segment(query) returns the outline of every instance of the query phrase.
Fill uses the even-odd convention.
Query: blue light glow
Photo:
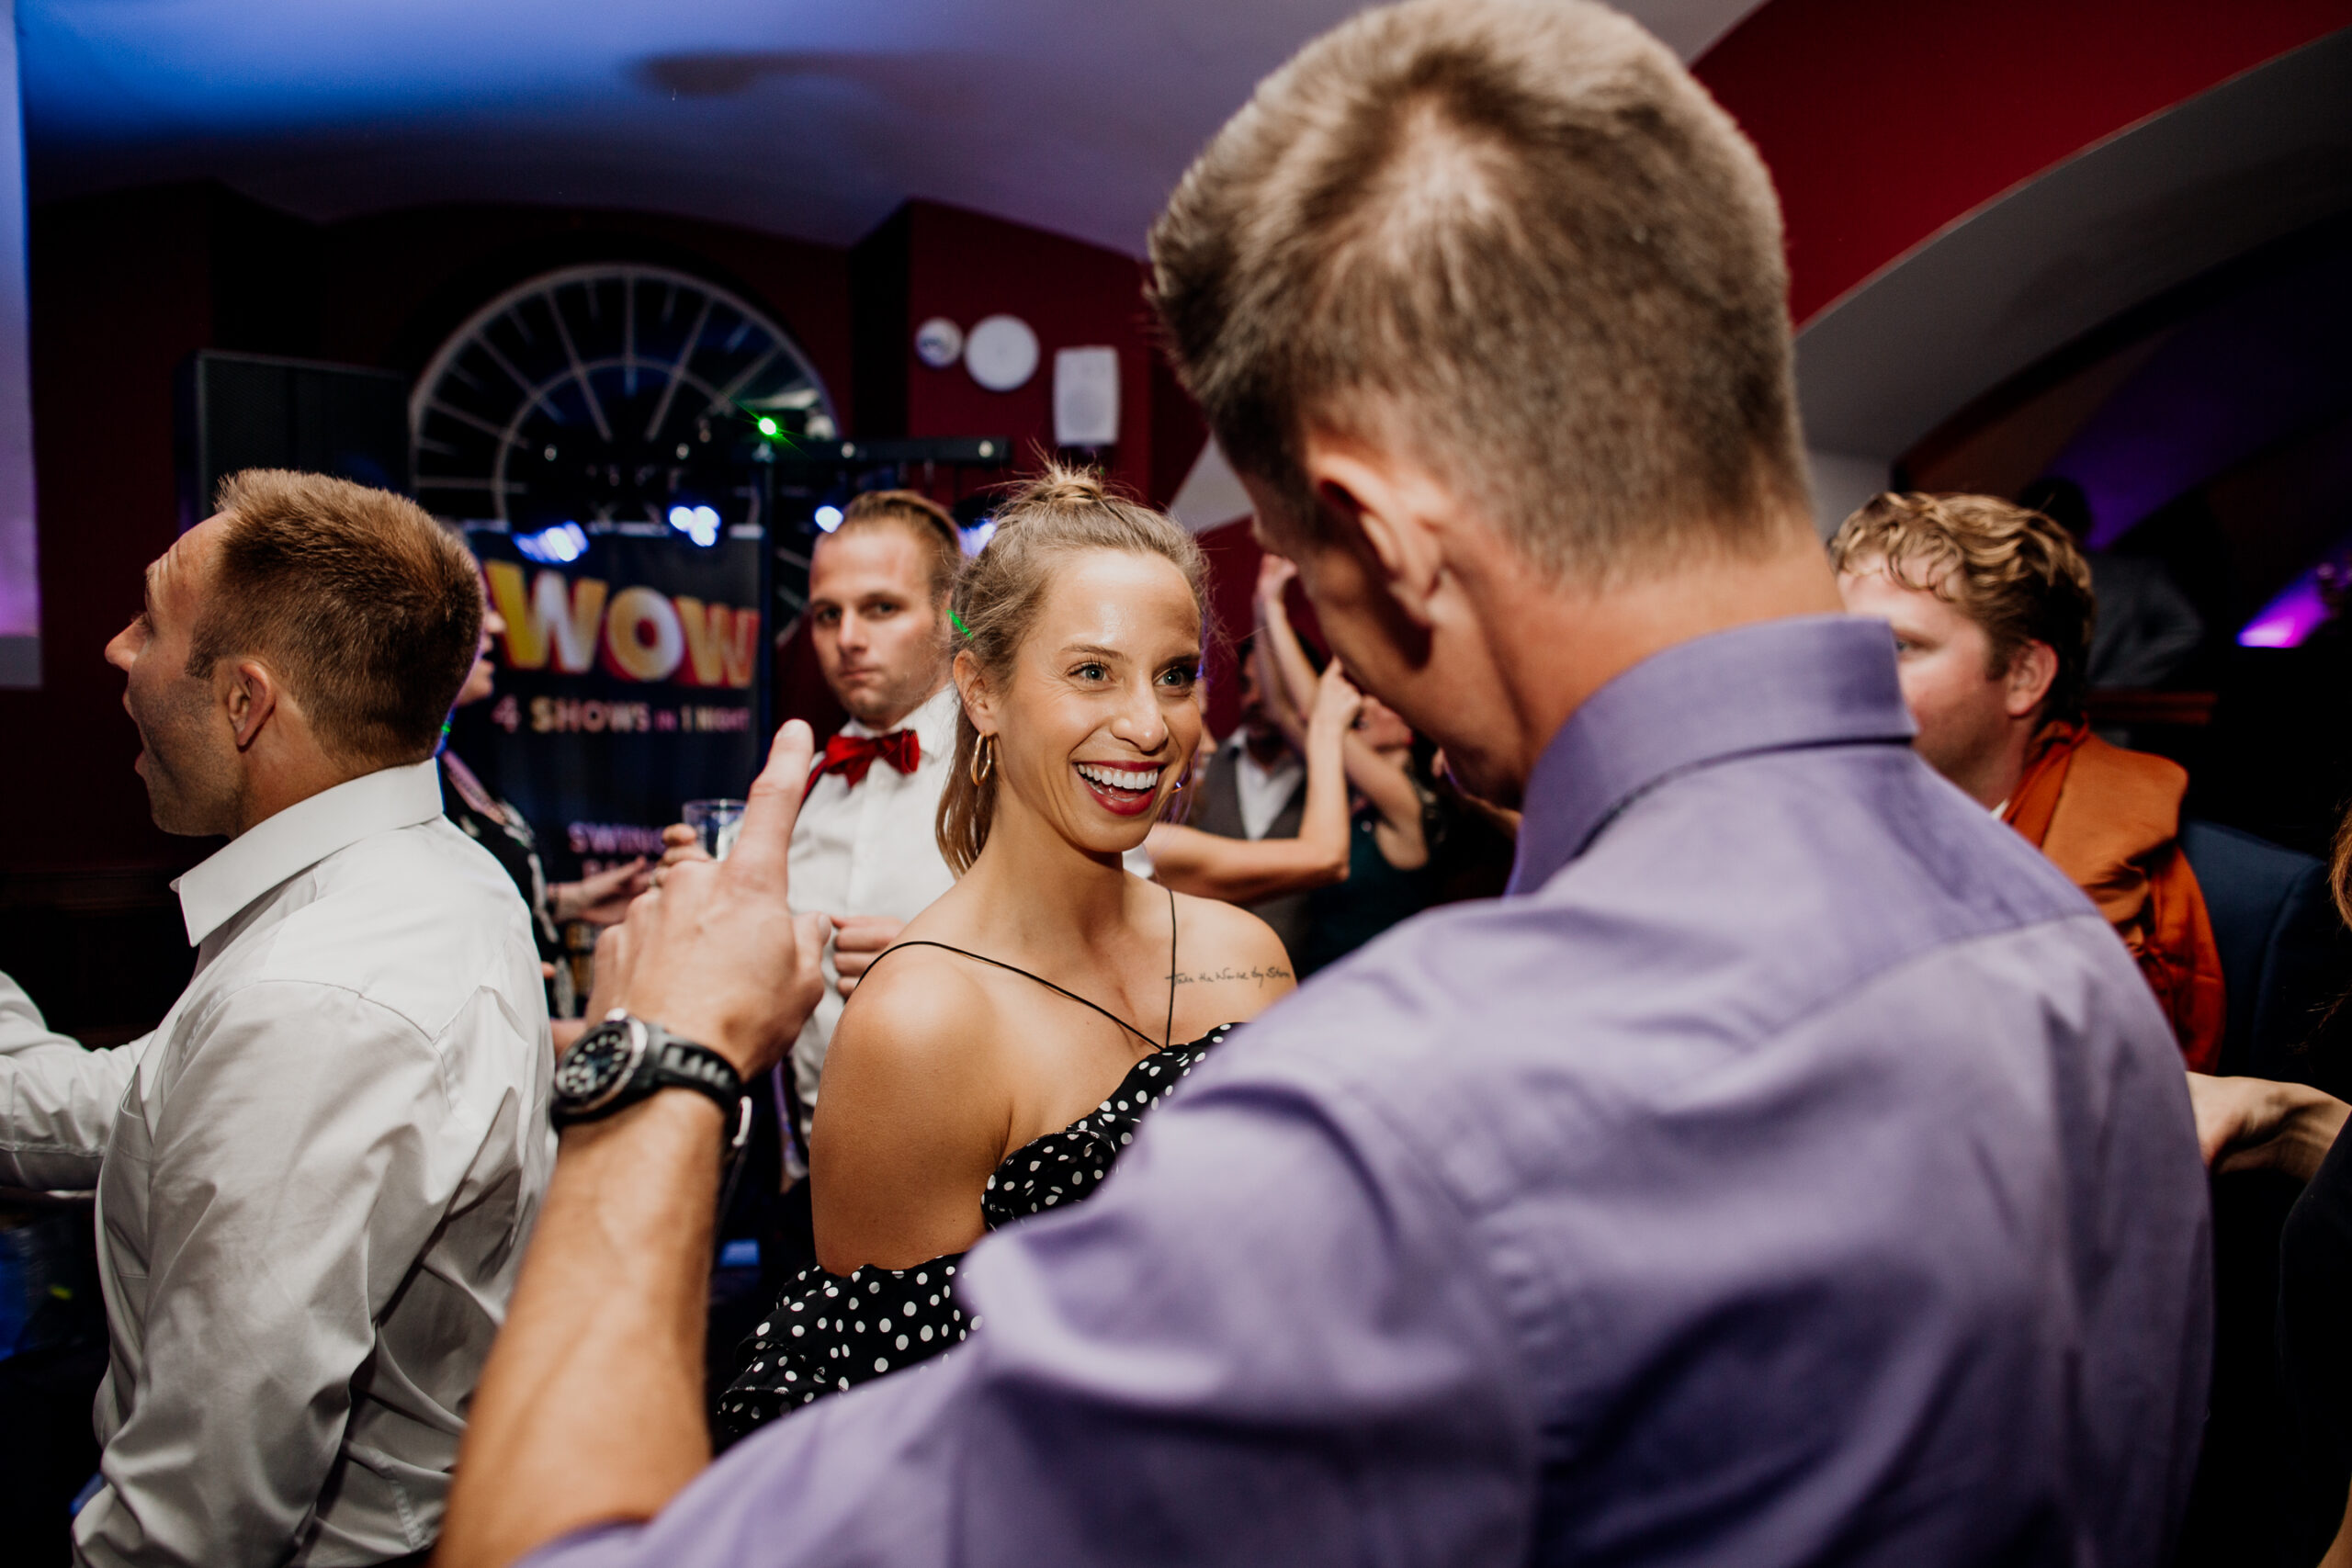
[[[667,515],[671,528],[688,536],[699,547],[709,547],[717,544],[721,524],[719,515],[716,509],[706,504],[690,507],[682,504],[673,507]]]
[[[994,536],[997,525],[992,518],[984,518],[973,525],[961,531],[962,547],[967,556],[978,556]]]
[[[812,519],[819,529],[829,534],[838,529],[843,520],[843,513],[840,508],[831,505],[821,505],[815,510]]]
[[[515,536],[514,541],[518,551],[529,559],[548,564],[566,564],[578,560],[588,548],[588,537],[577,523],[566,522],[535,533]]]

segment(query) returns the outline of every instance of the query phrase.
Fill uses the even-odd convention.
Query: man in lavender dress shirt
[[[1191,171],[1154,233],[1155,296],[1184,373],[1351,672],[1438,740],[1476,788],[1526,811],[1510,895],[1410,921],[1267,1013],[1152,1120],[1098,1198],[984,1241],[958,1282],[983,1325],[958,1352],[787,1419],[707,1466],[697,1327],[723,1119],[698,1095],[664,1093],[570,1134],[511,1317],[476,1403],[441,1561],[569,1568],[840,1562],[2157,1564],[2168,1550],[2194,1459],[2208,1371],[2207,1215],[2188,1101],[2168,1032],[2125,950],[2075,887],[1914,756],[1885,625],[1843,618],[1806,508],[1790,381],[1777,209],[1753,151],[1665,51],[1620,17],[1582,4],[1423,0],[1351,20],[1269,80]],[[788,727],[733,860],[680,870],[632,916],[616,969],[628,1007],[757,1068],[797,1024],[782,858],[806,736]]]

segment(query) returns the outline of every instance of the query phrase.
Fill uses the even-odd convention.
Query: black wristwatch
[[[550,1113],[557,1127],[604,1118],[667,1088],[685,1089],[708,1096],[734,1123],[728,1147],[741,1151],[750,1136],[752,1103],[736,1069],[720,1055],[616,1009],[583,1033],[556,1065]]]

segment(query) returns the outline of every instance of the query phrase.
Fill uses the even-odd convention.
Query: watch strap
[[[739,1148],[749,1139],[752,1102],[739,1073],[724,1057],[707,1048],[668,1033],[658,1026],[649,1023],[650,1047],[639,1075],[644,1087],[623,1098],[644,1098],[666,1087],[691,1089],[709,1097],[735,1124],[729,1146]]]

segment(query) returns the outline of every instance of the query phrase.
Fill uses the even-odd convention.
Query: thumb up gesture
[[[651,888],[633,901],[624,925],[610,928],[598,943],[596,1006],[625,1010],[723,1055],[746,1078],[774,1065],[792,1042],[824,990],[818,958],[825,939],[820,914],[796,918],[787,906],[789,842],[814,750],[809,727],[793,719],[779,731],[763,771],[750,791],[740,838],[726,862],[692,859],[663,864]]]

